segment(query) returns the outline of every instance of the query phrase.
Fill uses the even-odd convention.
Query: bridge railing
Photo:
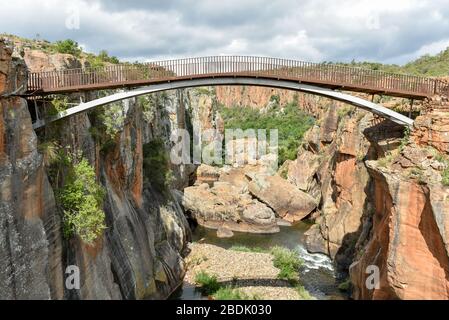
[[[393,74],[375,70],[357,68],[333,64],[312,63],[285,59],[262,57],[240,56],[211,56],[207,57],[169,60],[139,64],[120,64],[97,68],[72,69],[57,71],[29,73],[28,86],[28,91],[44,91],[48,92],[114,86],[140,84],[165,81],[216,76],[242,76],[274,78],[353,89],[421,96],[430,96],[442,90],[442,83],[435,79],[409,75]]]

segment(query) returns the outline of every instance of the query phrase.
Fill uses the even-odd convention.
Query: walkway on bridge
[[[209,57],[170,60],[140,64],[120,64],[97,68],[73,69],[58,71],[29,73],[27,94],[31,95],[75,92],[79,91],[122,88],[132,88],[147,85],[194,79],[233,77],[254,78],[261,78],[273,80],[281,80],[317,86],[334,90],[341,90],[374,94],[380,94],[420,100],[433,95],[447,89],[441,81],[435,79],[409,75],[393,74],[372,70],[323,63],[321,64],[274,58],[242,56],[213,56]]]

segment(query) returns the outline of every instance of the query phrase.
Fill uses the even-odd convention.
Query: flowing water
[[[228,249],[234,246],[243,246],[247,247],[268,249],[274,246],[281,246],[296,251],[304,263],[300,271],[300,278],[303,285],[312,295],[318,299],[346,299],[346,297],[338,288],[338,283],[336,282],[334,268],[331,259],[325,255],[308,253],[303,244],[304,233],[311,226],[305,223],[300,223],[290,227],[281,227],[281,232],[270,235],[265,235],[242,233],[235,233],[234,237],[226,239],[217,238],[215,230],[208,229],[198,226],[193,233],[193,241],[197,241],[222,247]],[[206,299],[195,287],[183,285],[173,294],[172,299],[191,300]]]

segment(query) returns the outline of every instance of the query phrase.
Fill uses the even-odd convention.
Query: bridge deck
[[[186,59],[170,60],[140,64],[120,64],[99,68],[71,69],[59,71],[29,73],[27,94],[41,94],[64,93],[88,90],[113,89],[123,87],[132,87],[191,79],[217,78],[224,77],[247,77],[284,80],[304,83],[332,89],[337,89],[375,94],[381,94],[416,99],[423,99],[447,89],[442,82],[436,79],[415,76],[387,73],[379,71],[328,64],[321,64],[274,58],[239,56],[214,56],[208,57]]]

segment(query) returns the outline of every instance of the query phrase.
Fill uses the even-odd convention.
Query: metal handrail
[[[355,90],[365,92],[381,92],[386,94],[390,93],[399,95],[423,97],[433,95],[444,89],[444,84],[439,80],[425,77],[390,73],[374,70],[323,63],[313,63],[286,59],[248,56],[209,56],[207,57],[177,59],[135,64],[127,63],[95,68],[82,68],[43,72],[29,72],[28,77],[28,91],[59,92],[66,90],[87,89],[100,87],[104,88],[157,82],[209,77],[232,76],[264,77],[341,87],[350,90]]]

